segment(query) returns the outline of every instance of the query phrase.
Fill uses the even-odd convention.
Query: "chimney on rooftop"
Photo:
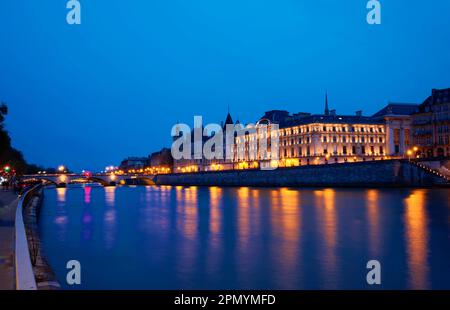
[[[356,116],[357,116],[361,117],[363,112],[361,111],[363,110],[360,110],[356,111]]]

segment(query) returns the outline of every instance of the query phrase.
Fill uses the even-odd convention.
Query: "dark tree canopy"
[[[0,167],[7,165],[11,166],[18,174],[31,173],[38,172],[34,170],[40,170],[38,166],[32,165],[28,165],[24,158],[22,153],[11,146],[11,139],[7,131],[5,130],[4,125],[5,116],[7,115],[8,111],[7,105],[5,103],[1,103],[0,106]]]

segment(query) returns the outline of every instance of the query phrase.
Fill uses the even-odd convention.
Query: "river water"
[[[40,229],[44,252],[60,283],[65,289],[450,289],[450,191],[446,189],[293,189],[150,186],[146,187],[91,187],[47,188],[40,217]],[[81,265],[81,285],[69,286],[66,282],[66,262],[77,259]],[[378,260],[381,265],[381,285],[369,286],[366,280],[367,270],[366,265],[369,260]]]

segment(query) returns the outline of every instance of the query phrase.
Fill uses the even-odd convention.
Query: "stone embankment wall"
[[[43,254],[41,240],[39,235],[38,220],[44,194],[42,188],[37,192],[36,192],[25,207],[24,212],[24,221],[30,254],[31,261],[37,285],[39,290],[51,290],[60,289],[60,286],[56,279],[55,275]]]
[[[182,174],[159,175],[155,177],[155,183],[159,185],[186,185],[209,186],[263,186],[267,187],[276,186],[319,186],[348,187],[366,187],[370,186],[389,187],[415,187],[443,185],[446,181],[405,160],[388,160],[386,161],[375,161],[367,162],[304,166],[291,168],[280,168],[270,171],[255,170],[235,171],[206,172]]]

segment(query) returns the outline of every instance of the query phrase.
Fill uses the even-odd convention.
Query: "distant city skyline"
[[[127,156],[145,156],[171,144],[170,130],[177,121],[191,123],[194,115],[202,115],[206,123],[223,121],[229,105],[233,118],[244,122],[253,122],[269,110],[277,109],[298,112],[323,113],[326,90],[330,109],[336,109],[339,114],[353,115],[356,110],[363,110],[364,115],[372,115],[389,102],[422,103],[434,88],[449,88],[450,60],[448,56],[450,32],[449,1],[441,0],[413,5],[401,0],[383,1],[383,19],[381,25],[367,25],[365,1],[271,1],[265,4],[255,0],[218,2],[174,0],[170,3],[158,2],[131,4],[120,1],[96,2],[83,1],[83,24],[75,26],[67,25],[65,2],[8,1],[0,3],[0,40],[4,43],[0,52],[0,100],[6,102],[9,108],[6,125],[15,147],[21,150],[28,162],[48,167],[63,164],[74,170],[103,170],[106,165],[117,165]]]

